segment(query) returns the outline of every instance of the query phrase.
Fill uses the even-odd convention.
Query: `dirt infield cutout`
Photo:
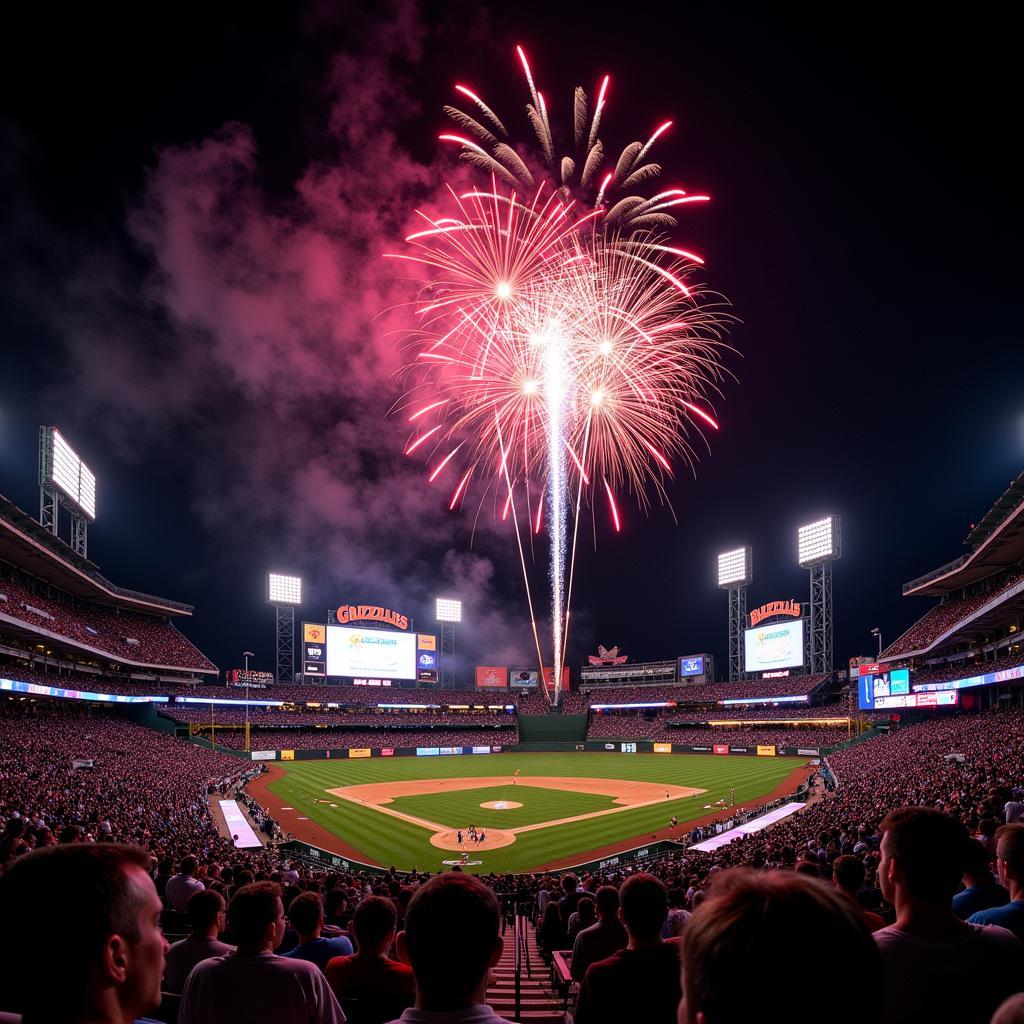
[[[595,778],[528,776],[516,779],[512,776],[411,780],[365,784],[329,789],[331,795],[409,822],[432,832],[431,845],[446,850],[492,850],[514,843],[518,834],[587,819],[618,813],[640,807],[704,793],[704,789],[643,781]],[[486,829],[486,842],[458,844],[458,830],[408,814],[387,806],[396,798],[501,786],[554,789],[564,792],[588,793],[612,797],[618,807],[509,829]],[[494,802],[488,802],[484,807],[493,806]],[[510,801],[507,806],[520,806]]]

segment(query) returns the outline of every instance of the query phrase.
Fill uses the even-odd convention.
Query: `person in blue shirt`
[[[997,847],[996,858],[999,877],[1009,891],[1010,901],[1004,905],[977,912],[968,919],[968,923],[1001,926],[1011,931],[1024,943],[1024,822],[1001,826],[996,833]]]
[[[997,882],[993,876],[989,866],[990,858],[985,846],[979,840],[973,839],[969,843],[963,877],[964,889],[952,898],[952,908],[954,915],[965,922],[974,913],[1003,905],[1009,902],[1010,898],[1008,890]]]
[[[324,922],[323,902],[317,892],[304,892],[294,898],[288,908],[288,918],[298,937],[298,946],[282,954],[286,957],[308,961],[314,964],[324,971],[329,960],[334,957],[352,955],[353,947],[350,939],[346,936],[327,938],[320,935]]]

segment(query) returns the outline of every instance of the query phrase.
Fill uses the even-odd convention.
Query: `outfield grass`
[[[485,828],[513,828],[565,817],[567,803],[571,800],[572,809],[569,814],[574,815],[611,809],[617,806],[612,796],[584,793],[567,794],[556,790],[520,785],[465,790],[449,793],[426,794],[393,799],[387,806],[423,819],[454,828],[465,828],[469,824]],[[500,800],[520,802],[523,807],[498,810],[481,808],[480,803]]]
[[[429,844],[430,831],[375,810],[340,799],[336,808],[312,802],[334,787],[413,779],[508,776],[520,770],[520,788],[528,789],[530,776],[590,777],[659,782],[706,789],[705,795],[661,802],[629,811],[520,834],[514,844],[482,855],[482,871],[524,871],[550,861],[580,854],[666,826],[673,813],[683,822],[706,815],[705,805],[730,796],[730,787],[735,787],[737,804],[742,805],[772,791],[794,768],[805,762],[803,758],[598,753],[510,754],[277,762],[286,774],[269,787],[283,801],[381,864],[436,869],[447,854]],[[488,799],[522,799],[501,786],[502,797],[482,796],[487,790],[463,791],[461,796],[477,808],[467,820],[461,806],[449,826],[518,827],[508,816],[515,811],[485,812],[478,804]],[[581,794],[537,789],[549,799],[549,815],[539,820],[553,820],[583,813]],[[415,802],[417,809],[408,812],[448,825],[448,812],[419,813],[433,795],[398,799],[391,806]],[[505,826],[491,824],[483,814],[501,815]]]

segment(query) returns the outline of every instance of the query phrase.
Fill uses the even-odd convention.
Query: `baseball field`
[[[279,762],[248,788],[289,833],[306,842],[365,863],[432,870],[466,853],[476,872],[522,871],[582,863],[657,839],[678,837],[698,822],[720,818],[733,797],[738,808],[793,791],[807,771],[804,758],[597,753],[512,753],[504,754]],[[680,824],[669,828],[672,815]]]

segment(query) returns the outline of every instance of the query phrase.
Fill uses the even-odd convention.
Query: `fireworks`
[[[581,88],[574,95],[573,156],[557,157],[544,97],[537,89],[525,54],[518,50],[532,98],[526,112],[539,144],[544,169],[532,168],[510,144],[504,123],[470,88],[456,85],[476,116],[451,106],[444,109],[463,134],[443,134],[440,139],[460,145],[463,159],[488,173],[488,185],[459,194],[450,189],[450,215],[430,218],[407,238],[410,251],[393,255],[429,267],[431,282],[417,302],[414,377],[406,405],[411,432],[405,453],[426,458],[428,481],[450,483],[449,509],[458,508],[476,488],[482,504],[491,494],[497,515],[514,521],[540,665],[544,665],[524,553],[523,534],[546,525],[551,547],[552,660],[556,699],[564,657],[580,510],[600,502],[617,532],[623,523],[616,495],[627,491],[646,510],[651,491],[667,503],[666,484],[677,462],[692,463],[691,432],[717,428],[708,399],[716,392],[722,316],[693,277],[701,257],[675,246],[660,233],[677,224],[668,210],[709,198],[674,188],[646,197],[633,193],[660,173],[660,165],[644,161],[671,121],[659,126],[647,141],[629,144],[608,170],[599,134],[609,83],[605,77],[592,112]]]

